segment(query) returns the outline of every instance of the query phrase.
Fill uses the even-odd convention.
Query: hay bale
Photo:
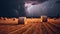
[[[47,16],[41,16],[41,22],[47,22]]]

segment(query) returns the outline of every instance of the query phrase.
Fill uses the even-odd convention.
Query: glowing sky
[[[41,4],[32,5],[32,3],[25,3],[26,11],[26,15],[29,16],[38,16],[47,14],[47,8],[45,4],[47,3],[45,2]]]
[[[26,15],[29,16],[37,16],[46,15],[53,16],[57,16],[57,15],[59,11],[59,7],[58,9],[59,5],[60,4],[55,4],[57,3],[55,2],[59,0],[48,0],[49,1],[45,1],[45,2],[33,5],[31,4],[33,3],[25,3],[26,7],[25,5],[26,9]],[[33,1],[32,0],[32,2],[33,2]],[[57,7],[57,5],[58,5],[58,6]]]

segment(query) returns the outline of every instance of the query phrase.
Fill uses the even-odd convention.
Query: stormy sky
[[[39,16],[43,15],[52,16],[60,16],[60,0],[1,0],[1,3],[0,8],[1,6],[0,10],[1,8],[0,13],[0,17],[3,17],[1,16],[6,17],[13,17],[26,16]],[[32,8],[30,7],[28,7],[29,9],[26,13],[26,9],[28,8],[25,7],[25,3],[33,3],[31,4]],[[32,2],[30,2],[30,1],[31,1]],[[28,13],[29,12],[31,13]]]

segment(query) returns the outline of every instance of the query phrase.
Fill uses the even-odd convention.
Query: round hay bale
[[[41,16],[41,22],[47,22],[47,16]]]
[[[18,20],[18,24],[24,24],[24,18],[26,17],[19,17]]]

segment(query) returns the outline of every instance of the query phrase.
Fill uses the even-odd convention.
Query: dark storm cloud
[[[33,12],[30,16],[32,16],[32,15],[34,16],[35,14],[32,10],[34,10],[35,8],[36,7],[37,9],[35,10],[36,11],[36,16],[41,16],[43,14],[44,15],[55,17],[59,15],[60,16],[60,5],[59,2],[57,3],[56,2],[60,0],[48,0],[48,1],[44,1],[44,2],[40,3],[41,5],[40,5],[40,11],[36,11],[38,9],[37,6],[34,7],[34,9],[33,8],[30,8],[30,11],[29,12]],[[43,13],[47,12],[46,14]],[[34,2],[33,0],[32,2]],[[34,4],[35,6],[36,4]],[[42,9],[42,8],[44,8]],[[47,9],[45,10],[45,9]],[[44,10],[43,10],[44,9]],[[38,14],[38,15],[37,15]],[[29,15],[28,15],[29,16]]]
[[[60,0],[58,1],[56,1],[56,3],[60,3]]]
[[[47,4],[47,9],[48,7],[47,12],[48,10],[48,16],[52,16],[57,17],[59,14],[60,16],[60,4],[56,3],[56,2],[60,0],[49,0]]]
[[[24,1],[33,1],[31,2],[36,1],[41,4],[44,4],[43,9],[45,5],[47,9],[47,13],[49,14],[46,15],[51,16],[55,16],[60,15],[60,0],[1,0],[1,4],[0,7],[1,7],[0,10],[1,8],[0,12],[0,16],[2,16],[13,17],[20,16],[24,16],[25,15],[24,8]],[[46,3],[46,1],[47,1],[47,2]],[[45,12],[45,9],[44,10]]]
[[[23,0],[1,0],[1,7],[0,16],[9,17],[13,17],[24,16],[24,4]]]
[[[38,1],[36,2],[42,3],[46,1],[49,1],[47,0],[24,0],[27,1],[33,1],[31,2],[36,1]]]
[[[24,0],[27,1],[42,1],[40,2],[45,1],[47,0],[45,0]]]

